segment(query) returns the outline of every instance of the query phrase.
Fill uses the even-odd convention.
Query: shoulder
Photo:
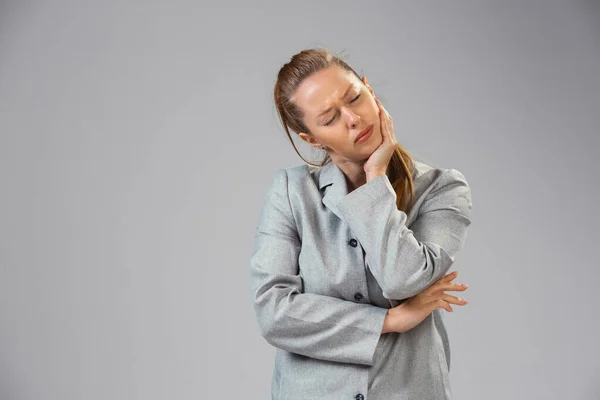
[[[317,185],[320,168],[305,164],[295,166],[282,168],[276,170],[272,178],[271,187],[276,187],[280,189],[284,189],[289,192],[290,191],[294,192],[302,188],[306,188],[311,186],[316,187]]]
[[[263,214],[267,215],[264,220],[271,224],[275,224],[283,221],[287,224],[293,224],[302,227],[296,223],[297,215],[306,207],[320,202],[320,197],[318,189],[318,179],[314,174],[319,168],[305,164],[292,167],[282,168],[277,169],[273,174],[270,186],[264,198],[263,210]]]
[[[422,197],[422,205],[421,213],[431,209],[447,208],[460,211],[464,215],[470,215],[472,209],[471,190],[464,174],[460,171],[454,168],[443,168],[435,166],[419,161],[415,161],[413,168],[413,178],[415,187],[416,197]]]
[[[280,169],[280,171],[284,171],[288,176],[290,180],[295,181],[306,179],[313,175],[318,168],[307,164],[301,164],[294,166]]]
[[[461,171],[453,168],[444,168],[417,160],[413,160],[413,179],[415,186],[419,186],[422,191],[430,191],[442,187],[455,184],[459,184],[468,188],[469,186],[465,176]]]

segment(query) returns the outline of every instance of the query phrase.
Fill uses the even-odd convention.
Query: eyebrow
[[[351,83],[346,90],[343,95],[342,98],[345,98],[349,92],[352,87],[354,87],[354,83]],[[330,107],[320,112],[322,113],[318,114],[317,118],[322,116],[330,111],[331,111],[332,107]]]

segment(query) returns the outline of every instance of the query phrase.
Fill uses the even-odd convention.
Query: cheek
[[[379,116],[380,112],[380,110],[375,100],[371,95],[367,103],[369,112],[375,115]]]

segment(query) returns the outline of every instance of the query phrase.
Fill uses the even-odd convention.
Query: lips
[[[356,137],[355,142],[356,143],[360,138],[366,134],[368,134],[373,127],[373,125],[370,126],[364,130]]]

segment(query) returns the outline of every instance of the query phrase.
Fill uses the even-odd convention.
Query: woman
[[[284,127],[291,141],[290,129],[315,148],[325,150],[324,162],[277,170],[265,197],[258,224],[250,266],[250,281],[256,315],[261,334],[269,343],[277,348],[272,383],[272,400],[327,399],[338,400],[451,399],[449,378],[450,354],[448,338],[442,319],[442,309],[453,311],[451,305],[463,305],[467,302],[445,292],[466,290],[466,286],[454,282],[456,272],[447,274],[466,237],[471,215],[471,193],[464,176],[456,169],[438,169],[412,159],[395,138],[392,118],[376,97],[366,78],[362,78],[342,60],[319,48],[297,53],[279,72],[274,92],[275,102]]]

